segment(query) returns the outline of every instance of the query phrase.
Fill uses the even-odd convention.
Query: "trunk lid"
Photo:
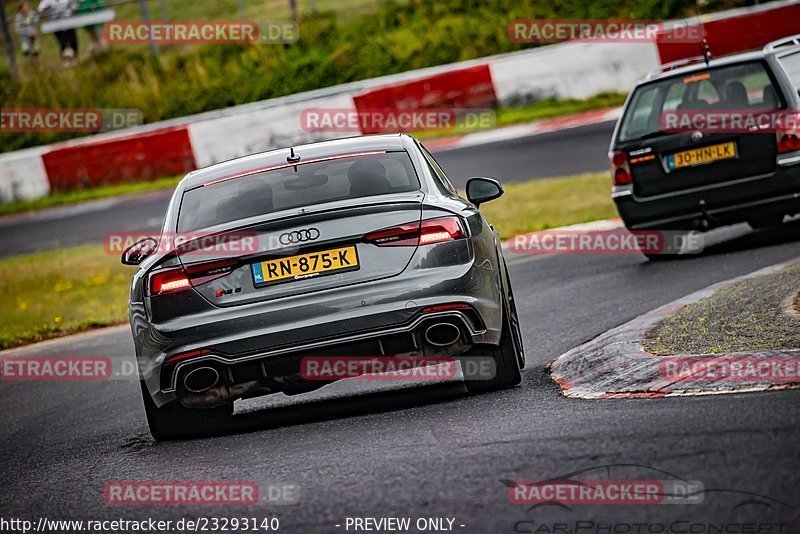
[[[420,223],[424,193],[416,191],[359,199],[357,205],[351,200],[328,203],[273,213],[255,222],[239,221],[234,228],[218,230],[211,228],[211,238],[196,238],[181,244],[176,250],[181,263],[189,273],[200,272],[193,280],[193,288],[212,304],[223,307],[241,305],[318,291],[396,276],[404,271],[415,251],[417,246],[379,247],[363,241],[365,234],[390,227],[411,223]],[[209,266],[213,269],[217,264],[228,270],[216,278],[219,273],[203,271]]]

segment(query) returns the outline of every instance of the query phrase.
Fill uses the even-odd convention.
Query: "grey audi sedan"
[[[513,295],[498,235],[478,210],[479,205],[504,193],[499,183],[489,178],[471,178],[463,199],[427,150],[411,136],[403,134],[361,137],[309,144],[235,159],[192,172],[179,183],[169,205],[160,239],[148,238],[129,247],[122,256],[123,263],[140,267],[132,280],[129,309],[146,414],[152,435],[157,439],[206,434],[233,415],[233,401],[276,393],[291,395],[309,392],[343,377],[337,374],[310,376],[304,365],[310,358],[355,359],[374,362],[448,357],[457,363],[468,392],[479,392],[518,385],[525,359]],[[490,372],[466,372],[470,361],[490,362]],[[376,368],[362,365],[359,372]]]

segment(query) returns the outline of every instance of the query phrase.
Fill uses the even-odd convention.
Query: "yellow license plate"
[[[734,158],[737,156],[736,151],[736,144],[733,142],[719,144],[680,152],[668,156],[668,168],[673,169],[691,166],[701,165],[716,161]]]
[[[261,286],[276,283],[308,279],[320,276],[355,270],[359,269],[359,262],[355,246],[344,247],[265,261],[252,264],[253,279],[256,286]]]

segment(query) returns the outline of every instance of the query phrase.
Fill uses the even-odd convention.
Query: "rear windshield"
[[[298,165],[233,179],[189,190],[184,193],[178,218],[178,232],[191,231],[278,211],[342,200],[419,190],[420,184],[406,151],[364,156],[359,156]]]
[[[780,58],[779,60],[790,79],[794,87],[800,92],[800,52]]]
[[[666,111],[698,110],[703,109],[716,110],[745,109],[772,110],[781,107],[781,99],[764,64],[760,61],[710,69],[643,85],[636,90],[627,109],[621,125],[618,140],[623,142],[660,134],[661,114]]]

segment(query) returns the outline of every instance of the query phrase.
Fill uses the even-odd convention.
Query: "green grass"
[[[528,48],[533,45],[510,42],[507,32],[508,22],[516,18],[630,18],[663,19],[683,16],[698,8],[692,0],[657,1],[600,0],[549,3],[536,0],[417,0],[411,1],[319,0],[320,13],[313,15],[301,5],[299,42],[289,45],[209,45],[165,47],[160,57],[151,56],[147,46],[114,45],[108,54],[85,60],[72,70],[46,64],[55,53],[53,35],[42,35],[47,47],[38,63],[20,60],[26,71],[20,84],[13,83],[7,70],[0,64],[0,100],[5,108],[124,108],[141,110],[146,123],[173,118],[355,81]],[[235,16],[235,1],[173,1],[169,2],[174,18],[204,19]],[[76,137],[73,133],[39,132],[0,132],[0,151],[10,151]],[[266,3],[247,0],[252,19],[284,17],[283,12],[271,10]],[[744,2],[740,0],[708,1],[701,10],[709,11]],[[120,11],[120,18],[135,18],[135,12]],[[154,17],[158,12],[158,1],[150,2]],[[12,2],[4,3],[10,13]],[[135,10],[135,6],[127,5],[125,10]],[[508,121],[523,120],[512,116]]]
[[[130,279],[135,269],[121,265],[118,256],[106,253],[103,247],[91,245],[0,260],[0,294],[4,295],[0,316],[0,349],[68,334],[91,328],[124,322],[127,316],[126,305]]]
[[[4,295],[0,313],[0,349],[65,335],[96,327],[118,324],[127,321],[126,305],[130,279],[136,268],[120,265],[118,254],[108,254],[100,245],[90,245],[0,260],[0,294]],[[505,238],[515,232],[538,230],[615,216],[609,193],[609,179],[604,175],[582,175],[570,178],[538,180],[507,185],[504,197],[484,205],[481,209]]]
[[[168,20],[241,20],[236,0],[166,0]],[[43,70],[62,71],[59,47],[53,34],[40,34],[40,56],[34,61],[19,54],[20,47],[19,38],[11,27],[12,37],[17,55],[17,60],[22,76],[28,78],[40,76]],[[290,20],[291,14],[288,0],[242,0],[246,10],[244,19],[259,22],[269,20]],[[373,12],[382,4],[382,0],[316,0],[317,12],[335,13],[344,20]],[[138,21],[143,19],[139,1],[133,0],[124,4],[112,6],[116,13],[116,21]],[[89,35],[83,30],[79,30],[79,56],[82,61],[92,61]],[[198,49],[198,45],[185,45],[181,47],[171,46],[162,47],[161,54],[169,56]],[[314,17],[312,0],[297,0],[298,12],[301,17]],[[152,20],[163,20],[160,0],[148,0],[147,4]],[[125,47],[143,54],[149,53],[149,44],[132,44]],[[16,12],[16,2],[6,2],[6,11],[11,25]],[[6,54],[1,54],[0,59],[0,68],[7,68],[8,62]],[[32,1],[31,5],[35,8],[37,2]]]
[[[76,190],[64,193],[55,193],[39,199],[16,201],[0,205],[0,216],[78,203],[93,200],[158,190],[174,188],[181,178],[175,177],[170,177],[144,182],[126,183],[115,185],[103,186],[92,189]]]
[[[625,101],[627,95],[618,93],[602,93],[586,99],[567,99],[563,100],[547,99],[534,104],[516,107],[502,108],[497,110],[497,125],[505,125],[526,122],[610,107],[621,106]]]
[[[618,216],[611,197],[611,184],[609,176],[605,173],[594,173],[565,178],[544,179],[504,185],[505,194],[499,199],[481,206],[481,210],[489,221],[493,224],[502,238],[507,239],[515,234],[549,229],[568,225],[612,218]]]

